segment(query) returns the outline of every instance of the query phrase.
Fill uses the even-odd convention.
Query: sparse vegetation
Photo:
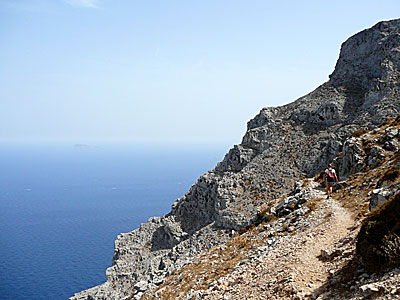
[[[351,280],[359,267],[359,257],[368,270],[375,270],[395,264],[400,264],[400,192],[391,201],[381,205],[370,214],[369,209],[369,192],[378,187],[400,182],[400,176],[399,153],[387,151],[385,158],[379,166],[373,168],[365,167],[363,171],[349,176],[341,189],[334,193],[333,198],[341,203],[343,207],[352,212],[355,220],[363,220],[357,243],[357,257],[341,271],[345,279],[347,274]],[[180,299],[190,291],[207,290],[218,284],[219,280],[229,274],[246,259],[251,250],[263,245],[264,241],[259,238],[259,233],[268,229],[269,224],[278,220],[271,212],[271,207],[275,207],[286,197],[282,196],[274,198],[267,197],[267,193],[248,188],[246,196],[260,204],[255,222],[245,227],[228,242],[203,253],[193,260],[193,262],[176,271],[156,290],[142,298],[146,300],[155,299],[154,295],[159,291],[157,299]],[[400,126],[400,117],[388,121],[376,131],[370,131],[368,135],[364,135],[368,130],[359,130],[352,134],[361,138],[361,142],[368,157],[372,148],[380,143],[379,137],[383,134],[386,126]],[[305,217],[321,208],[321,199],[309,199],[304,205],[310,210]],[[291,223],[283,223],[281,236],[296,233],[290,231]],[[311,179],[302,178],[302,188],[308,188],[312,186]],[[314,181],[323,183],[323,171],[314,177]],[[324,223],[332,219],[332,212],[324,215]]]
[[[315,200],[311,200],[307,202],[306,203],[305,205],[312,211],[313,211],[317,210],[319,206],[317,201]]]
[[[263,223],[267,224],[272,222],[276,220],[277,219],[274,215],[269,212],[270,211],[269,208],[264,208],[264,209],[259,212],[258,211],[257,217],[256,224],[260,224]]]
[[[250,224],[246,226],[240,231],[240,234],[243,234],[249,231],[254,229],[255,227],[255,225],[254,224]]]
[[[400,172],[399,167],[395,167],[397,168],[391,168],[385,172],[385,173],[379,180],[377,184],[378,187],[380,187],[386,183],[392,183],[396,181],[400,176]]]
[[[391,124],[391,120],[387,120],[383,122],[379,125],[380,128],[385,127]]]
[[[306,189],[310,187],[310,180],[306,178],[302,177],[304,178],[300,178],[300,179],[302,182],[302,187]]]
[[[381,271],[391,266],[400,264],[400,192],[393,197],[376,208],[366,219],[363,223],[358,237],[357,246],[357,254],[361,257],[362,261],[369,270],[374,271]]]
[[[360,129],[355,131],[354,131],[351,136],[354,137],[359,137],[363,135],[369,131],[365,129]]]
[[[315,181],[321,184],[321,186],[324,184],[323,179],[324,175],[324,171],[321,171],[321,172],[314,176],[313,180],[314,178],[314,182]]]
[[[354,219],[361,220],[369,214],[369,201],[370,197],[368,194],[371,190],[377,188],[400,181],[400,166],[399,159],[400,155],[398,153],[387,151],[384,160],[382,160],[378,167],[372,168],[366,165],[360,173],[353,174],[347,178],[346,183],[347,187],[338,191],[334,196],[334,198],[341,202],[343,206],[353,212]],[[389,120],[380,125],[380,129],[376,131],[374,130],[369,132],[368,136],[363,136],[361,142],[368,157],[373,146],[378,145],[379,147],[380,138],[384,133],[385,129],[389,126],[400,126],[400,117],[396,117],[398,118]]]
[[[199,290],[204,290],[208,288],[219,279],[232,272],[235,266],[246,258],[250,250],[262,244],[262,241],[255,238],[257,232],[254,230],[255,226],[253,225],[240,235],[236,235],[224,245],[216,246],[208,252],[204,253],[193,260],[193,262],[176,271],[162,284],[152,294],[162,290],[162,294],[157,298],[149,294],[142,297],[143,300],[176,299],[181,299],[179,295],[185,295],[190,289]]]

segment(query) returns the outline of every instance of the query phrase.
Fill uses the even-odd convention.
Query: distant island
[[[85,148],[96,148],[97,146],[90,145],[86,144],[74,144],[73,147],[76,148],[80,148],[78,149]]]

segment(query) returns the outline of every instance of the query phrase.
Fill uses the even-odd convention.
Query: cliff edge
[[[359,171],[365,166],[358,159],[357,149],[348,145],[352,133],[358,130],[372,130],[384,121],[397,116],[400,110],[400,19],[379,23],[354,35],[342,44],[339,58],[330,79],[310,93],[287,105],[265,108],[247,124],[247,130],[241,143],[234,146],[214,169],[201,176],[184,196],[175,201],[170,212],[164,216],[152,218],[132,232],[120,234],[115,241],[113,264],[106,272],[107,280],[101,285],[76,294],[70,300],[109,299],[139,299],[143,291],[152,290],[163,284],[168,276],[178,269],[188,264],[197,255],[218,245],[231,241],[239,230],[258,222],[260,206],[272,207],[278,199],[291,192],[294,184],[299,178],[316,176],[333,159],[342,179]],[[353,152],[357,155],[337,156],[344,150]]]
[[[346,141],[342,151],[333,161],[337,167],[344,161],[354,161],[360,169],[336,186],[336,190],[332,197],[326,197],[322,178],[319,174],[313,178],[299,179],[288,194],[260,207],[256,222],[244,228],[227,241],[194,256],[191,262],[178,269],[155,289],[142,292],[138,284],[131,298],[146,300],[173,300],[177,299],[192,300],[262,300],[266,299],[287,300],[329,300],[400,299],[400,117],[383,123],[373,130],[357,130]]]

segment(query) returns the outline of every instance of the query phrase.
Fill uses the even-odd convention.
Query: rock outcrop
[[[134,292],[137,300],[146,289],[152,289],[163,282],[174,270],[187,264],[193,256],[229,239],[233,233],[258,220],[258,207],[271,203],[291,189],[299,177],[311,177],[318,173],[341,152],[345,155],[336,159],[340,177],[345,178],[363,168],[366,157],[371,157],[370,167],[379,165],[379,155],[384,155],[385,148],[397,147],[389,137],[382,147],[368,149],[377,155],[368,156],[357,142],[357,138],[348,139],[355,130],[372,129],[382,122],[400,113],[400,19],[380,23],[353,36],[343,43],[337,64],[329,80],[307,95],[285,106],[264,108],[248,123],[246,132],[240,145],[234,146],[214,169],[201,176],[186,194],[174,203],[170,213],[164,216],[152,218],[134,231],[119,235],[116,241],[112,267],[106,270],[107,280],[104,284],[74,295],[70,300],[97,299],[132,299]],[[303,207],[304,195],[295,193],[280,204],[276,213],[280,216],[293,214],[292,207]],[[388,130],[387,136],[398,136],[398,132]]]
[[[400,201],[400,149],[397,136],[393,136],[391,141],[397,146],[386,150],[382,158],[380,153],[368,150],[386,144],[388,131],[393,132],[400,129],[400,116],[372,130],[357,131],[344,144],[358,145],[359,151],[344,151],[333,161],[340,166],[342,160],[358,161],[359,170],[340,183],[339,187],[331,197],[327,197],[322,186],[322,179],[320,175],[307,179],[300,179],[284,197],[280,197],[273,202],[259,207],[257,220],[237,233],[225,243],[221,244],[194,256],[191,262],[178,269],[159,286],[142,294],[133,294],[132,298],[146,300],[208,300],[222,299],[255,300],[266,299],[287,300],[324,299],[334,300],[365,299],[369,297],[375,299],[398,299],[400,282],[399,269],[395,267],[400,265]],[[369,212],[371,196],[377,189],[386,188],[396,195]],[[364,159],[359,161],[353,157],[360,153]],[[369,161],[378,161],[377,166],[371,167]],[[377,274],[371,273],[377,270],[381,271]]]

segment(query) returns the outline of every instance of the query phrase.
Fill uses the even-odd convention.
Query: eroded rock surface
[[[264,108],[249,123],[241,144],[234,146],[214,169],[201,176],[186,194],[175,202],[169,214],[151,219],[132,232],[119,235],[116,241],[112,267],[106,270],[107,280],[104,284],[74,295],[70,300],[97,299],[128,299],[135,291],[141,293],[158,285],[174,270],[186,264],[195,254],[227,240],[235,232],[256,221],[258,207],[275,199],[288,191],[297,179],[303,176],[310,177],[319,172],[341,152],[347,153],[341,162],[340,176],[345,177],[357,171],[366,157],[357,145],[357,137],[344,143],[356,129],[372,129],[382,121],[398,115],[400,110],[399,76],[400,72],[400,19],[380,23],[353,36],[343,43],[339,59],[329,81],[307,95],[285,106]],[[384,155],[385,147],[389,149],[397,146],[390,137],[384,146],[369,150],[377,152],[375,156]],[[282,212],[290,214],[289,206],[282,205]],[[387,136],[397,136],[398,132],[388,130]],[[379,158],[369,164],[379,164]]]

